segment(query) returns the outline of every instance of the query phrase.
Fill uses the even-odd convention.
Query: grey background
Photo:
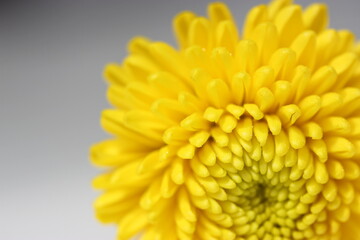
[[[172,17],[180,11],[190,9],[200,14],[204,14],[208,1],[175,0],[87,1],[54,1],[0,1],[0,164],[0,239],[9,240],[32,239],[36,240],[115,239],[115,228],[100,225],[93,217],[92,202],[99,193],[91,189],[90,183],[92,178],[100,172],[88,162],[88,148],[92,144],[108,137],[99,127],[99,115],[102,109],[108,107],[105,97],[106,86],[101,77],[103,67],[107,62],[116,61],[120,62],[126,55],[126,42],[135,35],[143,35],[155,40],[162,40],[174,44],[171,26]],[[326,1],[330,6],[331,26],[337,28],[349,28],[360,37],[360,1],[356,0]],[[246,13],[253,5],[267,1],[228,0],[227,2],[241,27]],[[297,1],[301,4],[306,5],[312,1]]]

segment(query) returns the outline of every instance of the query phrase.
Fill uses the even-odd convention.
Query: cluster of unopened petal
[[[109,168],[108,172],[95,179],[94,186],[105,191],[95,202],[96,214],[101,221],[119,224],[118,239],[128,239],[140,232],[142,240],[163,240],[190,239],[206,240],[225,239],[269,240],[284,239],[354,240],[360,238],[360,230],[357,226],[360,219],[360,47],[356,47],[353,35],[350,31],[327,29],[327,12],[325,4],[313,4],[305,10],[287,0],[277,0],[268,5],[261,5],[252,9],[247,16],[241,38],[228,8],[220,3],[210,4],[208,10],[209,20],[189,12],[180,13],[174,20],[174,26],[181,48],[177,50],[162,42],[152,42],[143,38],[136,38],[129,45],[130,54],[122,64],[109,64],[104,75],[110,83],[108,99],[116,108],[104,111],[101,120],[103,128],[116,137],[93,146],[91,156],[94,163]]]

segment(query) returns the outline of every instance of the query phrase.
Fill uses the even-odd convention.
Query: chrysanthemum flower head
[[[174,20],[174,27],[180,47],[174,48],[162,42],[152,42],[144,38],[134,38],[129,45],[129,55],[122,64],[109,64],[104,71],[110,85],[107,97],[115,108],[102,112],[101,125],[115,137],[91,147],[91,158],[96,165],[108,167],[108,171],[95,179],[94,186],[104,192],[95,202],[96,215],[102,222],[119,224],[118,240],[125,240],[139,234],[142,240],[234,240],[278,240],[283,239],[360,240],[360,97],[360,47],[355,47],[353,34],[345,30],[328,29],[328,18],[326,5],[314,4],[304,9],[288,0],[276,0],[267,5],[256,6],[248,14],[242,31],[237,27],[228,8],[222,3],[209,4],[207,19],[190,12],[180,13]]]

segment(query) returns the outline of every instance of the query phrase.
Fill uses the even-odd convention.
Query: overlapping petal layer
[[[95,203],[97,217],[103,222],[119,224],[118,239],[128,239],[140,232],[142,240],[211,239],[238,240],[304,239],[333,240],[339,239],[356,240],[360,238],[360,230],[357,226],[360,220],[360,47],[354,43],[354,36],[350,31],[327,29],[328,19],[326,5],[314,4],[304,10],[288,0],[276,0],[267,5],[256,6],[249,12],[241,34],[229,10],[223,3],[209,4],[207,19],[190,12],[180,13],[174,20],[174,27],[180,47],[176,49],[162,42],[152,42],[144,38],[136,38],[129,43],[129,55],[122,64],[111,64],[106,67],[105,76],[110,83],[108,98],[115,108],[102,112],[101,126],[115,137],[93,146],[91,150],[91,159],[96,165],[108,167],[108,171],[95,179],[94,186],[104,192]]]

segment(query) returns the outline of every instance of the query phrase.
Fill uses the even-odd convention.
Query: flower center
[[[249,235],[253,234],[258,235],[258,237],[262,236],[266,233],[271,236],[286,237],[286,235],[290,236],[294,223],[292,217],[298,218],[290,210],[299,199],[296,199],[296,196],[301,194],[289,194],[289,184],[279,182],[279,175],[275,176],[275,178],[270,179],[258,172],[248,168],[243,170],[257,180],[249,183],[244,181],[238,184],[239,191],[237,196],[230,195],[230,199],[241,209],[234,221],[235,225],[244,226],[248,226],[243,228],[245,235]],[[257,232],[252,232],[254,228],[258,229]],[[294,198],[295,202],[291,200],[290,197]]]

